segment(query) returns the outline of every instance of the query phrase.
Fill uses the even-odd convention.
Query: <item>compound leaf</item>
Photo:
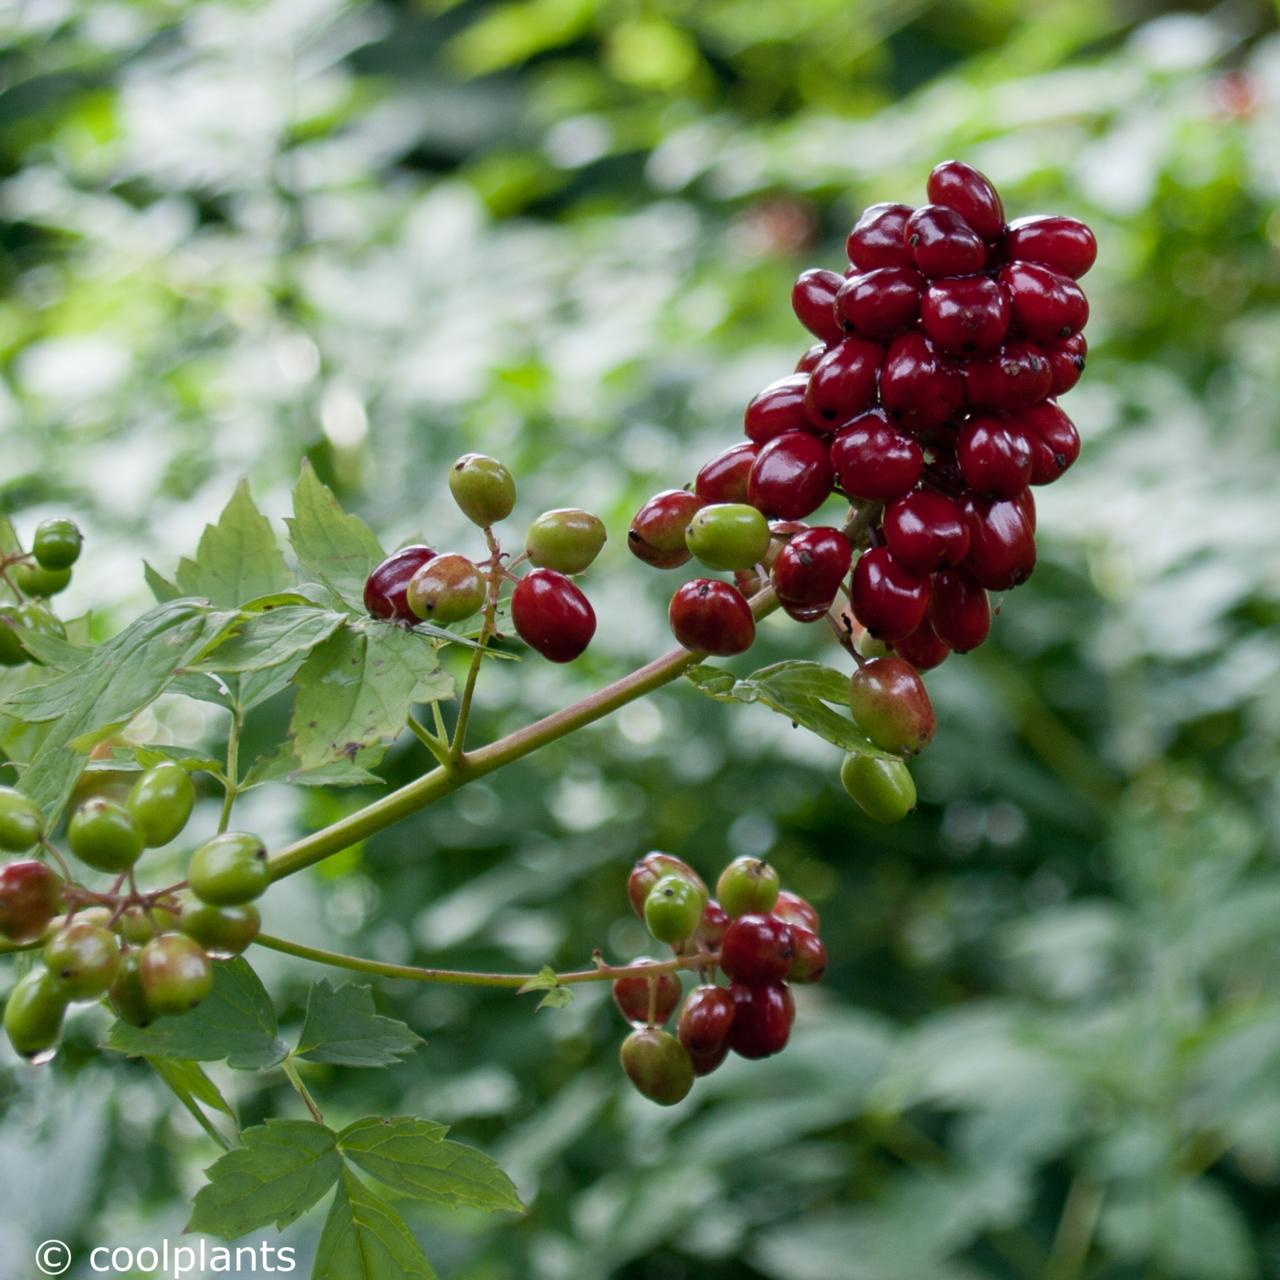
[[[377,1067],[390,1065],[408,1056],[423,1042],[410,1028],[400,1021],[380,1015],[375,1011],[370,987],[347,984],[335,990],[326,980],[319,980],[312,985],[296,1055],[317,1062],[356,1067]]]

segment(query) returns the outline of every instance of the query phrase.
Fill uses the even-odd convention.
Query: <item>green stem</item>
[[[491,557],[490,571],[481,631],[469,666],[450,749],[450,758],[455,763],[461,760],[465,745],[465,737],[479,674],[484,659],[486,646],[496,629],[495,623],[503,572],[500,547],[490,527],[484,530]]]
[[[223,834],[228,828],[233,808],[238,792],[239,769],[238,765],[239,743],[243,722],[242,711],[237,707],[232,710],[232,718],[228,736],[224,797],[217,831]]]
[[[435,700],[430,704],[432,712],[436,737],[443,743],[449,743],[449,736],[439,701]]]
[[[304,1103],[315,1122],[319,1124],[324,1124],[324,1118],[315,1100],[305,1085],[292,1059],[286,1058],[282,1064],[282,1068],[289,1081]]]
[[[414,734],[427,748],[442,767],[448,768],[453,767],[446,740],[439,739],[432,733],[415,717],[410,715],[407,725]]]
[[[1102,1207],[1103,1191],[1097,1183],[1084,1177],[1078,1177],[1071,1183],[1045,1271],[1046,1280],[1078,1280],[1083,1272]]]

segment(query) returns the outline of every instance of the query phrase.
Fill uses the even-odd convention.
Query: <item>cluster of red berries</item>
[[[717,883],[717,899],[710,899],[705,883],[687,863],[671,854],[654,852],[637,861],[630,874],[627,891],[633,907],[657,940],[671,947],[677,958],[693,959],[702,981],[685,995],[677,972],[670,970],[615,979],[612,993],[622,1015],[635,1028],[621,1046],[622,1067],[640,1094],[662,1105],[672,1105],[687,1096],[696,1077],[715,1071],[731,1050],[743,1058],[758,1059],[780,1052],[788,1042],[795,1011],[789,983],[816,983],[826,969],[826,950],[818,934],[819,914],[805,899],[781,889],[777,870],[758,858],[740,857],[725,867]],[[663,1029],[680,1005],[675,1036]],[[713,981],[718,969],[730,982],[726,987]],[[658,964],[657,960],[641,960],[633,968]]]
[[[410,625],[426,620],[440,625],[473,619],[490,602],[496,604],[497,592],[505,580],[515,585],[509,600],[512,622],[521,639],[548,660],[559,663],[571,662],[586,650],[596,630],[596,617],[590,602],[571,577],[589,568],[606,541],[606,529],[598,517],[577,507],[546,511],[529,526],[523,555],[507,566],[491,534],[492,526],[509,516],[517,500],[514,481],[508,469],[496,459],[473,453],[462,456],[449,470],[449,487],[455,501],[467,518],[487,532],[491,556],[479,562],[456,552],[439,553],[420,543],[402,548],[384,560],[368,576],[364,590],[364,606],[373,617]],[[510,570],[525,560],[534,568],[518,577]]]

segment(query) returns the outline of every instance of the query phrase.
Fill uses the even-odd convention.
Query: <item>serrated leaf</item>
[[[291,544],[304,574],[317,579],[354,610],[363,612],[363,587],[368,574],[385,556],[375,535],[359,518],[344,512],[333,493],[316,476],[309,463],[304,462],[300,478],[293,495],[293,517],[286,520]]]
[[[278,1035],[278,1019],[267,992],[249,964],[241,958],[216,965],[214,987],[209,997],[194,1010],[180,1017],[161,1018],[147,1028],[137,1028],[118,1021],[109,1029],[107,1047],[128,1055],[210,1061],[225,1059],[234,1069],[259,1070],[277,1065],[288,1055],[288,1047]]]
[[[183,594],[176,584],[165,577],[148,562],[144,561],[144,580],[151,591],[154,599],[161,604],[180,598]]]
[[[290,585],[291,578],[274,532],[267,520],[254,505],[246,482],[242,478],[216,525],[205,525],[194,560],[185,558],[179,564],[175,577],[177,588],[186,595],[208,599],[215,607],[238,608],[246,601],[281,591]]]
[[[521,986],[517,991],[517,995],[541,991],[543,995],[536,1008],[538,1012],[544,1008],[561,1008],[569,1006],[572,1002],[574,993],[571,988],[562,984],[554,970],[549,966],[544,966],[540,971]]]
[[[303,786],[330,786],[385,785],[380,777],[348,759],[341,760],[309,770],[302,769],[289,744],[285,742],[276,753],[259,757],[241,780],[242,790],[273,781],[281,781]]]
[[[700,692],[718,701],[748,704],[759,703],[848,752],[885,758],[895,758],[873,744],[858,728],[850,716],[833,710],[828,704],[847,706],[849,677],[833,669],[809,661],[786,661],[763,668],[747,677],[739,678],[713,664],[700,664],[687,671],[686,677]]]
[[[423,1041],[405,1023],[377,1014],[368,986],[346,985],[335,989],[324,979],[312,983],[304,1023],[295,1054],[311,1061],[357,1067],[377,1067],[391,1065],[410,1055]]]
[[[265,1124],[242,1131],[242,1146],[225,1154],[206,1170],[207,1184],[197,1193],[185,1231],[201,1231],[229,1240],[274,1223],[281,1230],[310,1209],[345,1172],[336,1144],[336,1135],[325,1126],[306,1120],[267,1120]]]
[[[224,1114],[233,1121],[237,1120],[235,1112],[215,1083],[211,1080],[200,1064],[189,1060],[162,1058],[147,1058],[148,1063],[177,1095],[205,1105]]]
[[[348,1170],[344,1170],[318,1243],[311,1280],[435,1280],[435,1274],[413,1234],[393,1209],[378,1197]]]
[[[366,1117],[348,1126],[338,1136],[338,1144],[345,1156],[379,1181],[402,1194],[435,1203],[476,1208],[488,1211],[523,1211],[524,1207],[509,1177],[492,1158],[469,1146],[446,1140],[447,1127],[412,1117]]]
[[[281,666],[309,652],[335,632],[344,621],[345,615],[307,605],[287,605],[247,616],[231,636],[190,669],[194,671],[214,672],[222,675],[260,671]]]
[[[438,668],[435,648],[412,633],[390,624],[371,624],[366,627],[347,627],[337,632],[311,653],[294,678],[299,690],[289,728],[295,756],[304,770],[348,758],[365,765],[360,752],[393,743],[406,726],[411,704],[452,697],[454,681]]]

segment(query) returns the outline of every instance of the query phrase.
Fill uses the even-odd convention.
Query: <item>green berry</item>
[[[418,618],[440,624],[458,622],[474,616],[484,605],[486,594],[485,578],[473,562],[462,554],[444,553],[424,564],[414,573],[407,586],[406,597],[409,607]]]
[[[147,1003],[140,976],[140,951],[130,950],[123,954],[118,965],[115,978],[108,993],[108,1002],[112,1010],[121,1021],[136,1027],[147,1027],[153,1020],[154,1016]]]
[[[506,467],[495,459],[478,453],[469,453],[461,457],[452,465],[449,475],[449,488],[456,503],[465,516],[474,523],[486,528],[506,518],[514,508],[516,496],[514,480]]]
[[[647,927],[656,939],[673,946],[682,943],[692,936],[700,923],[705,903],[695,886],[679,875],[668,875],[659,880],[653,887],[645,901],[644,917]]]
[[[187,877],[192,892],[205,903],[218,906],[239,905],[259,897],[269,885],[271,880],[266,849],[258,837],[244,833],[224,833],[211,839],[195,851],[188,866]]]
[[[565,574],[576,574],[584,571],[597,557],[607,538],[605,526],[597,516],[583,509],[563,508],[545,512],[532,523],[526,536],[525,549],[531,563],[538,567],[549,568]]]
[[[36,560],[42,568],[56,571],[70,568],[79,557],[84,537],[77,525],[67,517],[45,520],[36,528],[32,549]]]
[[[142,834],[146,846],[155,848],[168,844],[184,829],[195,803],[196,792],[188,771],[175,762],[163,762],[145,771],[132,788],[126,800],[126,806]]]
[[[251,903],[237,906],[213,906],[193,899],[184,902],[178,926],[180,931],[201,945],[212,958],[225,959],[242,953],[256,937],[260,928],[260,915],[256,906]]]
[[[201,946],[192,939],[180,933],[166,933],[158,936],[142,948],[139,954],[138,975],[148,1011],[157,1016],[187,1012],[203,1001],[212,989],[213,973],[209,958]]]
[[[753,913],[769,915],[777,899],[780,889],[780,879],[776,870],[763,860],[749,856],[742,856],[730,863],[721,874],[717,883],[717,900],[729,917],[734,918]]]
[[[57,1044],[67,1003],[48,970],[36,968],[19,980],[10,993],[4,1012],[4,1029],[15,1051],[24,1057],[38,1061],[47,1061]]]
[[[61,994],[68,1000],[79,1000],[96,998],[108,990],[113,982],[120,962],[120,952],[115,936],[106,929],[92,923],[77,919],[54,935],[46,945],[43,953],[46,969],[54,978]]]
[[[44,818],[39,806],[26,796],[9,787],[0,787],[0,848],[12,852],[23,852],[37,843],[44,834]]]
[[[868,661],[855,671],[850,680],[849,701],[854,720],[871,741],[884,750],[902,754],[917,753],[933,739],[936,725],[934,710],[922,680],[912,664],[898,657],[885,657]]]
[[[623,1042],[620,1053],[621,1066],[639,1093],[655,1103],[666,1106],[674,1105],[687,1096],[694,1082],[694,1068],[688,1052],[674,1036],[658,1028],[644,1028],[633,1031]]]
[[[630,902],[637,916],[644,918],[645,903],[651,890],[663,876],[675,875],[688,881],[698,892],[705,906],[710,898],[706,885],[693,868],[675,855],[658,851],[653,851],[645,855],[634,864],[629,876],[627,889]]]
[[[841,781],[846,791],[869,817],[879,822],[890,823],[899,821],[915,808],[917,798],[915,784],[905,763],[899,760],[852,753],[845,757],[841,770]]]
[[[694,515],[685,535],[688,550],[706,566],[720,570],[746,570],[763,561],[769,549],[771,537],[766,517],[758,510],[746,504],[721,503],[703,507]]]
[[[56,569],[48,569],[36,564],[20,563],[13,570],[13,579],[15,584],[24,595],[38,597],[50,597],[64,590],[69,584],[72,576],[70,568]]]
[[[0,604],[0,665],[12,667],[24,664],[30,659],[19,638],[23,626],[18,607],[10,604]]]
[[[117,922],[118,930],[127,941],[136,945],[144,944],[160,933],[171,931],[177,927],[178,917],[175,904],[163,905],[157,903],[146,909],[140,906],[131,906],[122,913]]]
[[[143,835],[128,809],[112,800],[100,796],[90,798],[74,813],[67,826],[67,842],[73,853],[89,867],[110,873],[127,871],[137,860],[144,848]]]

